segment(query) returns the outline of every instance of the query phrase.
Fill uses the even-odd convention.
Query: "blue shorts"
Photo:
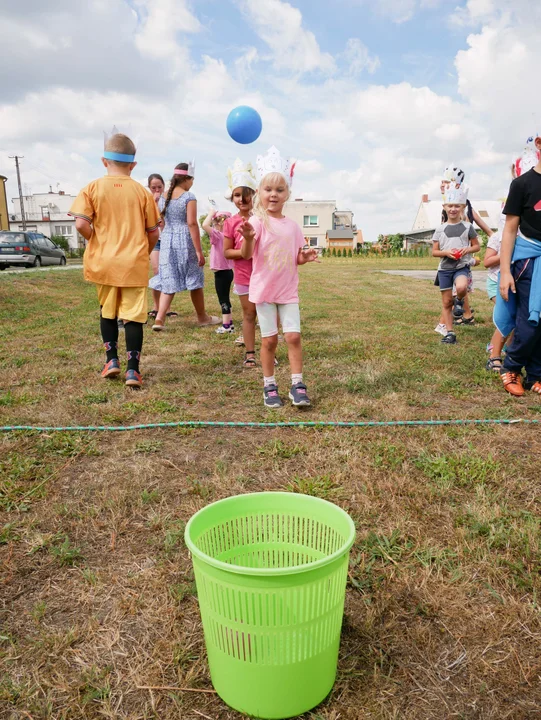
[[[461,276],[469,277],[471,271],[469,267],[464,267],[457,270],[438,270],[437,277],[435,283],[441,290],[439,291],[452,290],[457,278]]]
[[[486,284],[486,288],[488,296],[490,300],[494,299],[498,294],[498,282],[495,280],[487,277]]]
[[[156,244],[153,249],[153,251],[160,251],[160,240],[159,238]]]

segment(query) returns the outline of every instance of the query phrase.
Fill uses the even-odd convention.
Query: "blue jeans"
[[[533,270],[536,259],[518,260],[510,267],[515,281],[517,306],[516,325],[513,338],[503,362],[503,372],[511,371],[520,374],[524,367],[526,371],[526,385],[529,386],[541,378],[541,322],[536,328],[528,322],[529,314],[529,300]]]

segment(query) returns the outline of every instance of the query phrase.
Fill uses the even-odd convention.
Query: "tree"
[[[332,252],[332,256],[335,257],[336,257],[337,253],[336,252],[336,248],[333,248]]]
[[[205,231],[201,231],[201,244],[204,256],[208,256],[210,251],[210,239],[208,235]],[[207,216],[207,212],[199,217],[199,225],[202,227],[203,222]]]
[[[71,251],[68,240],[66,237],[59,235],[54,235],[51,237],[51,241],[61,248],[67,253]]]
[[[353,257],[352,251],[351,248],[348,251],[348,257]]]
[[[337,257],[342,257],[342,252],[340,248],[338,248],[337,253]]]

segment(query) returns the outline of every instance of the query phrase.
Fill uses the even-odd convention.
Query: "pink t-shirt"
[[[215,271],[224,270],[230,270],[232,267],[232,262],[224,257],[223,244],[223,233],[213,228],[210,232],[210,241],[211,245],[210,252],[210,268]]]
[[[304,245],[305,241],[301,228],[292,220],[288,218],[269,218],[269,229],[265,227],[263,221],[257,217],[252,217],[249,222],[254,226],[256,238],[254,246],[253,263],[253,269],[250,284],[249,300],[256,304],[267,303],[286,304],[299,302],[298,291],[298,270],[297,259],[299,251]]]
[[[223,236],[233,239],[234,243],[234,249],[240,249],[244,238],[238,229],[243,222],[243,218],[238,214],[224,221]],[[233,260],[234,278],[235,285],[240,285],[249,286],[252,274],[252,259],[248,260],[244,259]]]

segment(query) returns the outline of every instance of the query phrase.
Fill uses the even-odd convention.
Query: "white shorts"
[[[300,316],[299,303],[280,304],[270,303],[256,304],[256,309],[260,327],[261,337],[270,337],[278,334],[278,315],[284,333],[301,333]]]

